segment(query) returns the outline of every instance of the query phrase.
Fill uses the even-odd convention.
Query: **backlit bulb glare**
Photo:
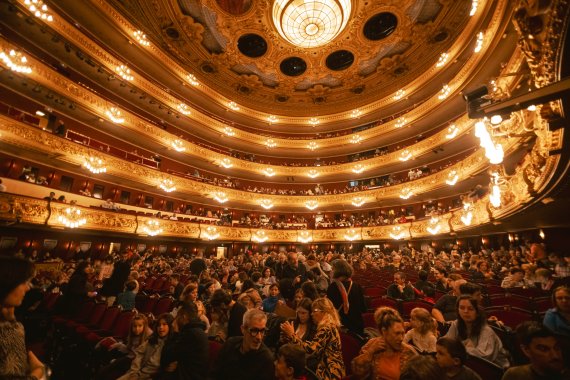
[[[537,107],[535,105],[531,105],[527,107],[527,110],[532,112],[536,111]]]
[[[122,116],[122,115],[121,111],[117,108],[115,107],[111,107],[110,109],[106,111],[106,115],[110,118],[109,119],[115,123],[120,124],[124,122],[125,120]]]
[[[500,124],[503,120],[502,116],[497,114],[498,115],[493,115],[490,120],[491,124],[496,125]]]
[[[186,79],[191,85],[196,86],[200,85],[196,77],[192,74],[188,74],[186,75]]]
[[[230,127],[225,127],[224,129],[224,133],[226,136],[233,137],[235,134],[234,130]]]
[[[471,9],[469,14],[470,16],[474,16],[477,11],[478,7],[478,0],[472,0],[472,4]]]
[[[410,198],[413,194],[413,192],[412,190],[408,188],[403,188],[399,196],[402,199],[406,200]]]
[[[351,117],[353,118],[357,118],[361,116],[363,112],[358,109],[351,111]]]
[[[146,36],[142,31],[138,30],[133,33],[135,38],[138,42],[140,44],[143,46],[150,46],[150,42],[148,41]]]
[[[356,197],[352,199],[352,205],[356,207],[361,207],[365,202],[363,198],[361,197]]]
[[[278,122],[278,118],[276,116],[272,115],[271,114],[268,118],[269,123],[272,124]]]
[[[313,169],[312,169],[306,174],[311,178],[315,178],[319,176],[319,172],[317,170]]]
[[[124,80],[131,81],[134,79],[133,75],[131,75],[131,71],[128,67],[124,65],[121,65],[116,67],[116,71]]]
[[[412,157],[412,153],[408,150],[406,148],[401,154],[399,158],[400,161],[404,162],[408,160]]]
[[[451,90],[450,86],[446,84],[446,85],[443,86],[438,97],[439,100],[443,100],[447,98],[451,91]]]
[[[448,60],[449,56],[449,54],[445,52],[440,55],[440,56],[437,63],[436,62],[436,67],[441,67],[445,65]]]
[[[390,237],[396,240],[398,240],[402,239],[405,235],[405,234],[400,226],[395,226],[392,228],[392,232],[390,232]]]
[[[477,36],[476,44],[475,45],[474,52],[477,53],[481,51],[483,46],[483,42],[484,36],[483,32],[479,32]]]
[[[175,151],[180,152],[182,152],[186,150],[185,146],[184,148],[184,144],[181,140],[177,139],[171,143],[171,145]]]
[[[236,102],[232,101],[231,100],[228,104],[228,107],[233,110],[236,111],[240,109],[240,108],[237,104]]]
[[[218,192],[214,193],[214,200],[215,200],[220,203],[224,203],[228,201],[229,199],[225,193],[220,191],[221,192]]]
[[[307,243],[312,241],[312,236],[311,236],[309,231],[300,231],[299,234],[298,241],[302,243]]]
[[[401,89],[395,93],[394,97],[394,100],[398,100],[402,99],[405,95],[405,90]]]
[[[317,208],[318,206],[318,202],[314,200],[310,200],[305,202],[305,207],[309,209],[309,210],[313,210]]]
[[[232,162],[229,158],[225,158],[220,161],[220,165],[225,168],[228,169],[234,166]]]
[[[353,144],[357,144],[361,142],[362,141],[362,137],[360,135],[356,134],[351,137],[350,142]]]
[[[395,124],[396,129],[397,128],[400,128],[404,126],[405,125],[407,121],[405,117],[402,117],[398,118]]]
[[[190,115],[191,113],[190,109],[189,108],[186,104],[182,103],[180,103],[177,107],[178,110],[184,115]]]
[[[313,151],[317,149],[320,146],[315,142],[310,142],[307,147],[309,149]]]
[[[269,177],[273,177],[276,173],[275,172],[272,168],[265,168],[263,171],[264,175]]]
[[[265,209],[270,209],[274,206],[272,201],[268,199],[264,199],[260,201],[260,205]]]
[[[473,216],[471,211],[467,211],[464,215],[461,216],[461,220],[463,224],[467,226],[471,225],[472,221],[472,216]]]
[[[208,226],[204,232],[204,237],[209,240],[213,240],[217,239],[220,235],[218,232],[216,227],[212,226]]]
[[[273,148],[277,146],[277,145],[273,139],[267,139],[265,143],[265,145],[269,148]]]
[[[456,184],[458,180],[459,176],[458,177],[457,171],[453,170],[448,174],[448,178],[445,182],[449,185],[452,186]]]
[[[253,240],[259,243],[262,243],[268,240],[268,236],[266,235],[265,231],[259,230],[253,234],[252,239]]]
[[[357,164],[352,168],[352,172],[359,174],[363,172],[364,170],[364,166],[361,164]]]
[[[313,117],[313,118],[310,119],[309,122],[310,125],[315,126],[319,124],[321,122],[318,119]]]
[[[355,229],[351,229],[347,231],[347,232],[344,236],[345,240],[349,241],[353,241],[359,239],[359,235],[357,231]]]
[[[159,185],[160,188],[164,191],[168,193],[172,192],[176,190],[176,187],[172,179],[163,179]]]
[[[501,193],[500,189],[498,185],[494,185],[493,184],[491,193],[489,197],[490,202],[493,207],[497,208],[501,206]]]
[[[453,125],[449,127],[447,131],[448,132],[445,137],[447,138],[445,139],[452,139],[457,136],[459,130],[458,129],[455,125]]]
[[[27,58],[21,53],[14,50],[10,50],[7,55],[4,51],[0,52],[0,58],[4,63],[5,65],[9,67],[12,71],[20,73],[30,74],[32,71],[31,67],[25,65],[27,62]]]

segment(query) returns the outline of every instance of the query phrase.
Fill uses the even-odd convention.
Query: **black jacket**
[[[164,346],[161,357],[161,368],[166,368],[171,362],[177,362],[175,374],[172,378],[177,379],[200,380],[208,378],[209,348],[209,343],[205,330],[206,326],[200,319],[195,319],[184,325],[179,333],[171,335]]]
[[[216,365],[214,379],[221,380],[274,380],[274,359],[270,350],[263,344],[261,346],[259,350],[251,351],[244,353],[241,352],[243,337],[233,337],[228,339],[220,351]]]

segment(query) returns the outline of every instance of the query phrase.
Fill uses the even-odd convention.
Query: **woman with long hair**
[[[445,336],[448,337],[461,340],[467,350],[468,354],[482,358],[492,362],[503,368],[508,367],[509,363],[508,356],[504,349],[501,341],[490,326],[488,326],[486,317],[477,300],[469,295],[460,295],[457,301],[457,320],[452,322],[448,332]]]
[[[34,265],[29,261],[22,259],[3,256],[0,260],[0,301],[1,305],[0,320],[0,378],[39,379],[44,377],[44,366],[34,354],[26,349],[24,327],[15,317],[15,308],[21,305],[26,293],[30,288],[30,282],[34,275]]]
[[[552,292],[552,301],[554,308],[548,310],[545,314],[543,324],[551,330],[556,333],[567,338],[570,338],[570,288],[566,286],[559,286]]]
[[[413,348],[404,342],[404,321],[396,310],[389,307],[380,307],[374,312],[374,317],[380,333],[379,337],[370,339],[361,349],[361,354],[353,360],[353,372],[361,378],[371,377],[371,379],[396,380],[400,378],[401,371],[407,362],[418,353]]]
[[[290,322],[286,322],[281,325],[282,332],[291,342],[302,346],[308,355],[313,355],[317,361],[316,370],[316,374],[319,379],[325,380],[342,379],[345,374],[345,370],[341,347],[341,342],[339,330],[340,326],[340,318],[334,306],[330,300],[326,298],[319,298],[312,302],[312,317],[314,322],[317,326],[317,330],[313,339],[309,341],[304,341],[298,338],[295,332],[294,324]]]

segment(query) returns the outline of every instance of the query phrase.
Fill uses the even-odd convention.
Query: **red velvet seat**
[[[386,298],[375,298],[371,300],[370,305],[370,310],[376,310],[378,307],[385,306],[391,307],[397,310],[399,310],[398,303],[397,301],[392,299]]]
[[[353,336],[349,333],[342,332],[340,332],[342,355],[346,370],[347,375],[350,375],[352,366],[351,365],[353,359],[358,356],[361,348],[360,342]]]
[[[520,323],[536,319],[534,314],[530,311],[522,309],[516,308],[498,306],[496,307],[489,307],[485,309],[487,316],[495,316],[498,320],[503,322],[507,326],[515,330]]]
[[[107,308],[107,303],[97,303],[93,308],[86,322],[80,322],[72,321],[72,323],[68,323],[66,326],[70,333],[76,332],[78,328],[83,327],[96,327],[99,322],[103,316]]]
[[[160,298],[156,304],[153,310],[153,314],[158,317],[161,314],[169,312],[173,309],[174,301],[173,297],[169,296],[165,296],[165,297]]]
[[[150,296],[147,300],[143,307],[139,311],[143,313],[152,313],[159,299],[158,296]]]
[[[364,327],[377,328],[376,322],[374,318],[374,313],[369,312],[367,313],[363,313],[362,316],[364,323]]]
[[[409,319],[410,317],[411,311],[415,308],[423,308],[425,309],[431,313],[431,311],[433,307],[433,305],[427,302],[423,301],[405,301],[407,302],[402,302],[402,315],[405,319]]]
[[[90,333],[99,331],[103,332],[110,331],[117,317],[121,313],[120,307],[114,306],[112,307],[108,307],[105,311],[99,322],[94,326],[80,326],[76,329],[76,333],[80,335],[83,339]]]
[[[495,295],[497,296],[492,296],[488,298],[490,306],[508,306],[515,307],[526,310],[531,310],[531,304],[530,299],[522,297],[505,295]]]
[[[93,331],[86,335],[85,338],[91,345],[95,345],[98,342],[106,337],[110,336],[116,339],[123,339],[127,337],[129,333],[131,321],[136,313],[132,311],[122,311],[116,318],[110,331]]]
[[[372,287],[370,288],[365,288],[364,290],[364,294],[365,296],[374,297],[380,297],[385,295],[386,293],[386,289],[378,287]]]
[[[504,371],[502,368],[491,362],[482,358],[477,357],[469,355],[467,360],[464,364],[471,369],[477,373],[482,379],[491,380],[499,380],[502,378]]]

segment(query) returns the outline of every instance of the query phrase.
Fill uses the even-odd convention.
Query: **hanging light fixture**
[[[172,141],[171,145],[175,151],[180,152],[182,152],[186,150],[186,149],[182,140],[176,139],[173,141]]]
[[[273,208],[274,204],[273,203],[270,199],[262,199],[260,202],[261,207],[263,207],[265,209],[269,209]]]
[[[6,54],[4,51],[0,52],[0,58],[6,66],[8,66],[13,72],[29,74],[32,72],[31,66],[27,66],[27,59],[25,55],[12,49]]]
[[[447,128],[446,140],[447,139],[452,139],[458,135],[459,130],[456,126],[455,124],[454,124]]]
[[[316,142],[312,141],[307,145],[307,148],[311,150],[312,151],[317,150],[319,146]]]
[[[318,201],[314,200],[309,200],[305,202],[305,207],[309,209],[309,210],[313,210],[317,208],[319,204],[318,205]]]
[[[85,224],[86,224],[86,218],[82,216],[81,210],[74,206],[70,206],[65,209],[62,215],[59,216],[58,219],[60,223],[69,228],[77,228]]]
[[[441,225],[439,223],[439,218],[438,218],[434,216],[430,219],[428,227],[426,228],[428,232],[429,232],[433,235],[437,234],[440,230],[441,229]]]
[[[125,65],[121,65],[116,67],[116,71],[119,75],[119,76],[123,78],[124,80],[131,81],[135,78],[134,77],[131,73],[131,70]]]
[[[352,4],[350,0],[276,0],[273,4],[272,14],[273,22],[279,34],[286,40],[296,46],[303,48],[313,48],[325,45],[330,42],[341,33],[346,26],[350,17]]]
[[[34,15],[36,17],[49,22],[53,21],[53,15],[49,14],[49,10],[46,4],[41,0],[25,0],[24,3],[28,8]]]
[[[360,164],[353,165],[352,172],[358,174],[362,173],[365,169],[364,165]]]
[[[176,187],[173,180],[169,178],[165,178],[160,182],[159,187],[159,188],[168,193],[172,192],[176,190]]]
[[[265,141],[265,145],[269,148],[275,148],[277,145],[273,139],[268,139]]]
[[[252,240],[256,241],[254,242],[262,243],[268,240],[268,237],[265,231],[263,230],[257,230],[252,236]]]
[[[160,225],[160,221],[157,219],[151,219],[147,220],[143,227],[143,232],[150,236],[156,236],[162,233],[164,231],[163,230]]]
[[[262,171],[265,176],[271,177],[275,176],[276,172],[270,167],[268,167],[262,170]]]
[[[191,111],[189,107],[184,103],[180,103],[177,107],[178,111],[184,115],[190,115],[191,113]]]
[[[240,108],[235,101],[230,101],[229,103],[228,101],[228,106],[231,110],[236,111],[238,111]]]
[[[397,225],[393,227],[392,230],[389,235],[392,239],[399,240],[405,237],[405,233],[399,225]]]
[[[193,86],[198,86],[199,84],[199,83],[195,75],[188,73],[186,76],[186,80]]]
[[[150,46],[150,43],[147,38],[146,34],[140,30],[138,30],[133,33],[133,34],[135,38],[139,44],[146,47]]]
[[[222,204],[228,201],[229,199],[226,194],[227,193],[220,191],[218,191],[213,193],[213,199]]]
[[[360,234],[354,229],[349,229],[345,234],[344,236],[345,240],[350,241],[352,241],[360,239]]]
[[[319,176],[319,172],[315,169],[310,169],[307,174],[310,178],[315,178]]]
[[[393,98],[394,100],[398,100],[402,99],[405,95],[406,94],[405,90],[401,89],[399,89],[395,94]]]
[[[106,173],[107,169],[104,164],[103,160],[94,156],[90,156],[85,158],[83,165],[84,167],[94,174]]]
[[[401,117],[397,119],[395,125],[396,128],[400,128],[406,125],[407,121],[405,117]]]
[[[350,143],[355,144],[361,143],[360,142],[364,139],[358,134],[356,134],[352,136],[350,140]]]
[[[226,136],[233,137],[235,134],[235,130],[234,132],[233,128],[229,127],[225,127],[224,129],[224,133]]]
[[[228,158],[223,158],[220,162],[220,166],[224,167],[224,168],[228,169],[232,167],[233,167],[233,165],[232,161]]]
[[[403,151],[402,151],[399,158],[400,161],[404,162],[408,160],[412,157],[412,153],[407,149]]]
[[[114,107],[110,107],[106,112],[107,117],[108,116],[110,120],[117,124],[122,124],[125,120],[122,116],[121,112],[118,108]]]
[[[471,225],[473,215],[471,209],[472,211],[472,204],[467,202],[463,204],[463,209],[462,214],[460,219],[465,226],[467,226]]]
[[[451,170],[448,174],[448,176],[445,182],[449,185],[452,186],[456,184],[458,180],[459,177],[457,171],[455,170]]]
[[[220,233],[218,231],[216,227],[212,226],[208,226],[203,233],[205,238],[209,240],[214,240],[220,237]]]
[[[298,241],[302,243],[308,243],[312,241],[313,239],[310,231],[306,230],[301,230],[303,231],[299,231],[298,236]]]
[[[361,207],[365,202],[364,198],[360,197],[354,197],[351,202],[353,206],[357,207]]]
[[[404,187],[401,191],[399,195],[400,198],[406,200],[413,196],[414,194],[411,188],[407,187]]]

